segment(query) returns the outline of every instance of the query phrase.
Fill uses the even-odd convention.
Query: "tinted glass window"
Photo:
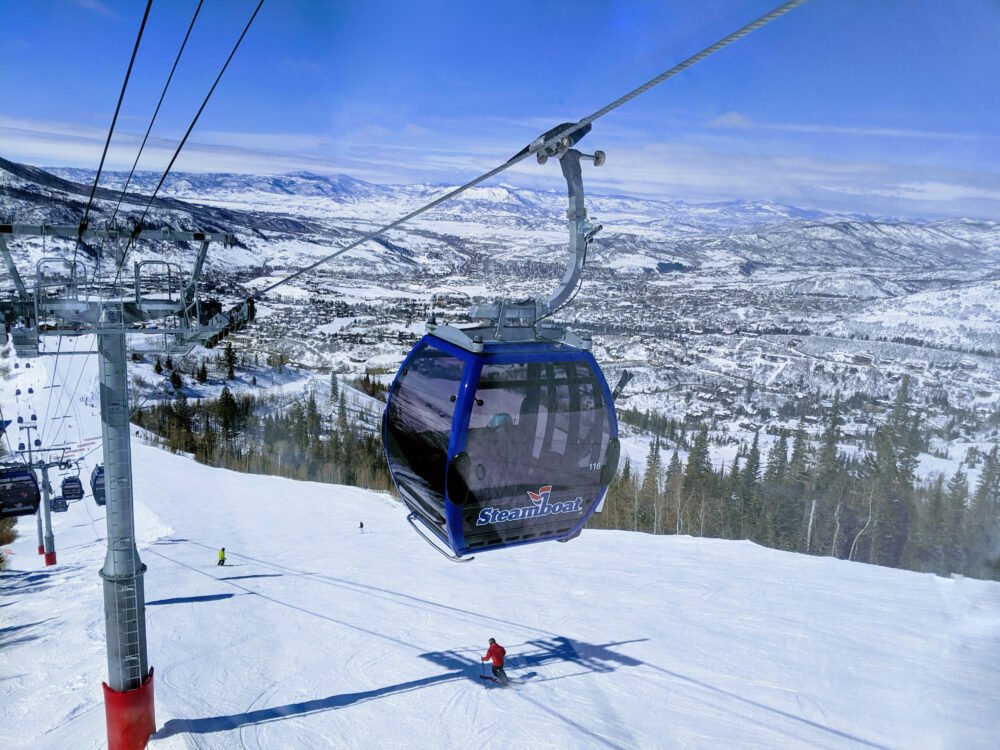
[[[467,544],[471,547],[560,535],[575,527],[598,499],[601,470],[610,438],[610,421],[599,380],[586,361],[489,365],[483,367],[471,413],[466,448],[469,460],[465,471],[469,494],[462,513]],[[558,504],[559,512],[531,511]]]
[[[408,506],[434,525],[444,528],[444,488],[448,447],[454,409],[464,364],[457,358],[425,345],[410,360],[406,368],[399,376],[388,407],[387,452],[390,468],[399,490]]]

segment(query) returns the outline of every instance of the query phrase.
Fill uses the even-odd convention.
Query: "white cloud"
[[[716,128],[749,129],[755,124],[746,116],[738,112],[731,111],[723,114],[715,118],[708,122],[708,126]]]
[[[637,144],[634,139],[608,137],[602,130],[603,142],[593,144],[608,147],[608,163],[600,169],[585,167],[585,179],[589,190],[695,202],[768,199],[806,207],[874,214],[929,217],[962,215],[995,217],[1000,214],[1000,174],[869,161],[741,152],[734,143],[698,145],[670,143]],[[254,173],[262,174],[304,171],[347,174],[373,182],[458,184],[486,172],[510,157],[519,147],[517,138],[527,142],[538,133],[537,123],[508,125],[483,121],[467,126],[468,142],[456,136],[453,122],[390,130],[380,126],[363,126],[335,137],[320,134],[242,133],[207,131],[190,140],[174,167],[175,171]],[[105,130],[51,122],[36,122],[0,116],[0,156],[42,166],[95,167],[105,139]],[[528,158],[498,178],[517,185],[562,191],[564,186],[558,166],[552,162],[542,167]],[[108,157],[106,169],[130,169],[142,136],[135,133],[116,133]],[[152,137],[146,148],[139,169],[163,170],[176,148],[176,139]]]
[[[77,5],[85,9],[99,14],[109,18],[117,18],[117,15],[109,8],[98,0],[75,0]]]
[[[968,141],[999,140],[1000,136],[993,134],[971,133],[947,131],[932,131],[885,127],[827,125],[810,123],[785,123],[758,121],[738,112],[730,111],[707,122],[708,127],[724,129],[755,130],[867,137],[894,138],[951,141]]]

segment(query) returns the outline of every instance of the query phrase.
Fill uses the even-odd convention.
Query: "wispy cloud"
[[[995,217],[1000,215],[1000,173],[893,164],[888,162],[755,153],[732,146],[716,149],[709,144],[619,142],[611,138],[593,145],[608,147],[608,161],[601,169],[586,168],[586,182],[590,191],[696,202],[767,199],[806,207],[871,214],[928,217],[950,216]],[[456,138],[451,126],[433,124],[392,129],[368,125],[333,136],[323,134],[245,133],[206,131],[189,141],[174,170],[179,171],[271,174],[298,171],[348,174],[365,180],[384,183],[460,183],[496,166],[518,149],[511,137],[527,141],[539,132],[536,122],[505,128],[480,122],[467,128],[468,137]],[[0,116],[0,156],[43,166],[94,167],[100,157],[105,130],[61,123],[39,122]],[[562,191],[565,187],[556,164],[539,165],[529,158],[502,175],[497,180],[521,186]],[[108,169],[129,169],[142,136],[119,131],[108,156]],[[148,144],[139,169],[162,171],[176,147],[176,139],[153,137]]]
[[[98,0],[75,0],[75,2],[78,6],[90,11],[94,12],[109,18],[113,18],[117,19],[117,15],[103,3]]]
[[[707,124],[710,128],[745,130],[753,130],[869,137],[900,138],[930,140],[965,141],[998,140],[1000,136],[993,134],[919,130],[900,128],[846,126],[828,125],[808,123],[781,123],[757,121],[739,112],[730,111],[710,120]]]

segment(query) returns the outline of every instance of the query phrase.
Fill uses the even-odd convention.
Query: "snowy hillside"
[[[403,509],[389,497],[360,490],[224,472],[145,445],[137,437],[133,443],[139,553],[149,568],[145,578],[150,662],[156,669],[157,731],[151,748],[732,748],[993,748],[1000,729],[1000,588],[997,583],[943,578],[765,549],[746,543],[589,530],[570,544],[545,544],[481,555],[469,564],[448,563],[409,530]],[[100,683],[106,676],[100,568],[105,552],[104,510],[88,498],[53,517],[59,565],[45,569],[35,549],[34,518],[22,519],[1,583],[0,716],[5,748],[23,750],[104,747],[104,719]],[[5,417],[44,409],[45,363],[14,370],[1,390]],[[479,660],[491,635],[508,648],[508,672],[517,683],[506,689],[481,680]],[[84,372],[72,439],[86,445],[97,427]],[[11,389],[31,384],[34,400],[15,398]],[[214,559],[223,545],[230,564],[220,569]],[[99,451],[84,459],[86,472]]]

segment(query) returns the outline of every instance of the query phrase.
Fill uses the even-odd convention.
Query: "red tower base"
[[[108,738],[108,750],[141,750],[146,747],[149,736],[155,732],[153,668],[150,668],[148,676],[140,687],[133,690],[119,692],[102,683],[104,692]]]
[[[54,551],[50,553],[44,553],[44,561],[46,566],[56,565],[56,552]]]
[[[37,550],[39,555],[43,555],[44,553],[44,545],[38,545]]]

